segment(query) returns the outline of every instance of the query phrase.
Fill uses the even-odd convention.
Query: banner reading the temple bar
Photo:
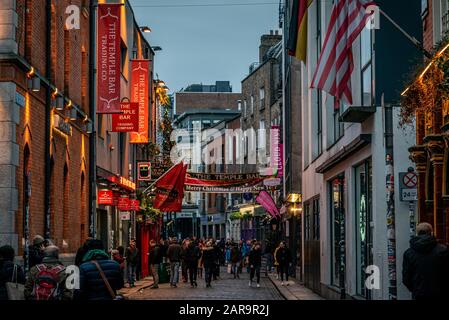
[[[112,132],[133,132],[138,130],[138,121],[139,113],[138,115],[139,109],[137,103],[121,103],[121,109],[122,113],[118,114],[112,114]]]
[[[131,101],[138,103],[139,109],[139,115],[138,130],[131,133],[130,143],[137,144],[147,144],[149,141],[149,89],[150,85],[149,80],[149,60],[131,60],[131,67],[132,72],[131,77]]]
[[[121,41],[120,36],[120,14],[121,4],[98,4],[98,31],[97,48],[98,96],[98,100],[97,113],[101,114],[120,113],[120,71],[121,66],[120,49],[120,45]]]

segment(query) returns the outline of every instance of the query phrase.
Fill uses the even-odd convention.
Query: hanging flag
[[[350,105],[353,103],[352,95],[351,76],[353,68],[353,64],[352,45],[368,22],[373,12],[372,10],[367,10],[369,6],[374,5],[374,1],[364,0],[337,0],[334,4],[327,33],[322,50],[312,82],[311,87],[323,90],[336,98],[337,102],[336,107],[338,110],[340,100]]]
[[[137,103],[125,103],[120,103],[121,113],[112,115],[112,132],[134,132],[138,130],[139,108]]]
[[[163,212],[177,212],[181,211],[182,201],[184,194],[184,185],[187,167],[182,161],[168,171],[155,185],[156,189],[156,195],[155,199],[153,203],[153,208],[161,210]]]
[[[121,50],[120,46],[121,40],[120,36],[121,32],[120,30],[121,22],[120,16],[121,4],[98,4],[98,23],[97,28],[98,32],[97,47],[98,45],[97,54],[98,92],[97,113],[104,114],[121,113],[120,104]]]
[[[256,197],[256,201],[260,204],[266,209],[268,213],[270,213],[273,217],[280,216],[279,210],[278,209],[273,199],[270,194],[266,191],[263,191],[259,193],[260,194]]]
[[[132,72],[131,77],[131,101],[138,103],[139,107],[138,114],[139,115],[138,128],[137,132],[132,132],[130,138],[130,143],[135,144],[147,144],[149,141],[149,89],[151,85],[149,77],[150,77],[150,60],[131,60],[131,67]]]
[[[287,48],[289,55],[296,57],[297,59],[306,63],[307,57],[307,42],[308,20],[308,8],[314,0],[294,0],[292,10],[292,15],[290,23],[289,34],[289,38],[287,44]]]

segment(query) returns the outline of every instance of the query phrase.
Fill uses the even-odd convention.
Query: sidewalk
[[[288,280],[288,287],[285,282],[283,287],[281,284],[281,281],[276,279],[276,273],[271,273],[267,276],[284,297],[287,300],[325,300],[323,298],[294,280]]]
[[[153,283],[152,277],[147,277],[147,278],[135,282],[135,287],[131,288],[128,287],[128,284],[125,285],[125,287],[119,290],[118,293],[123,295],[123,296],[127,297],[147,288],[151,286]]]

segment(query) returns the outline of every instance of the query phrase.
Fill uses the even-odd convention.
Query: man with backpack
[[[38,264],[31,269],[27,280],[25,284],[24,294],[26,300],[36,300],[40,301],[59,300],[71,300],[72,296],[71,291],[67,289],[65,283],[67,276],[64,265],[59,260],[59,248],[53,245],[44,248],[44,257],[41,264]]]

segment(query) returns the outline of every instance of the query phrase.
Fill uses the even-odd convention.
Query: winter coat
[[[75,291],[75,300],[113,300],[96,266],[92,261],[93,260],[97,261],[104,273],[110,285],[115,292],[124,287],[124,281],[121,273],[120,266],[118,263],[108,258],[107,254],[102,255],[97,255],[92,257],[92,259],[81,264],[80,269],[80,289]]]
[[[167,252],[167,256],[170,262],[179,262],[181,261],[182,247],[178,244],[171,244],[168,249]]]
[[[232,263],[237,263],[241,261],[242,257],[242,256],[241,252],[237,246],[235,246],[231,248],[231,250],[230,259]]]
[[[217,256],[216,258],[216,253],[214,247],[207,247],[203,249],[203,253],[202,260],[203,258],[203,263],[206,269],[207,268],[213,266],[216,262]]]
[[[184,255],[184,259],[187,264],[197,264],[201,256],[201,253],[198,247],[193,244],[190,244],[185,250]]]
[[[128,265],[136,266],[138,263],[139,255],[139,251],[135,246],[134,248],[128,247],[126,250],[126,261]]]
[[[277,250],[276,257],[277,263],[282,266],[288,265],[292,261],[291,254],[290,250],[288,248],[284,247],[285,248],[280,248]]]
[[[37,298],[33,294],[33,290],[38,279],[39,272],[38,267],[39,264],[30,269],[28,278],[25,283],[24,294],[26,300],[34,300]],[[61,291],[60,298],[62,300],[72,300],[72,295],[71,291],[67,289],[65,283],[67,276],[64,270],[58,273],[58,284]],[[62,266],[63,265],[58,259],[52,258],[47,257],[43,259],[41,264],[45,265],[48,268],[53,268],[58,265]]]
[[[262,262],[262,253],[261,249],[252,249],[249,254],[249,262],[250,266],[259,267],[261,266]]]
[[[148,261],[150,265],[152,265],[161,264],[163,259],[162,250],[160,246],[158,245],[157,244],[154,248],[150,249]]]
[[[0,301],[4,300],[8,300],[6,285],[7,282],[14,282],[16,281],[15,277],[13,280],[13,275],[15,263],[8,261],[0,262]],[[21,284],[25,284],[25,275],[22,268],[19,266],[17,266],[17,283]]]
[[[29,246],[29,267],[30,269],[35,266],[42,263],[44,256],[44,254],[42,250],[38,247],[31,245],[33,246]]]
[[[112,257],[114,261],[115,261],[119,264],[121,269],[124,270],[125,268],[125,262],[124,264],[125,260],[124,257],[119,254],[121,253],[114,253]]]
[[[447,247],[438,243],[434,237],[429,235],[421,235],[410,239],[410,248],[404,253],[403,266],[403,283],[412,293],[413,299],[419,300],[422,299],[434,299],[449,298],[449,251]]]

